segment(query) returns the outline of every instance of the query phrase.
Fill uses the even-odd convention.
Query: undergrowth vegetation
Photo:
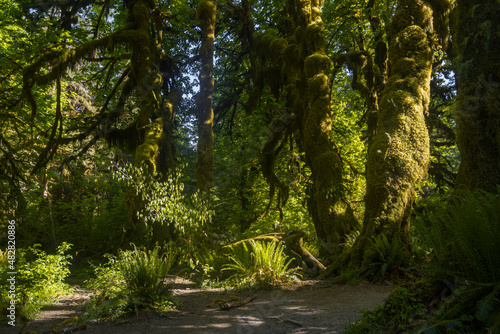
[[[39,314],[43,306],[48,305],[55,301],[57,297],[70,293],[73,289],[64,281],[70,272],[69,267],[72,256],[66,253],[70,250],[71,244],[63,242],[56,250],[55,254],[48,254],[42,250],[40,245],[35,245],[26,249],[18,249],[17,254],[15,282],[15,292],[11,291],[9,282],[7,279],[12,277],[11,271],[7,265],[6,254],[2,253],[0,259],[1,264],[0,271],[0,277],[1,281],[0,288],[0,305],[3,314],[8,306],[13,294],[15,297],[16,313],[20,319],[27,321],[31,320]],[[2,321],[7,318],[3,317]]]
[[[396,333],[413,332],[430,334],[445,333],[499,333],[500,327],[500,196],[480,190],[473,192],[459,190],[450,196],[445,206],[437,206],[433,204],[416,217],[415,224],[418,242],[415,248],[421,261],[417,268],[418,278],[416,282],[397,288],[382,306],[370,312],[366,312],[361,320],[349,327],[347,333]],[[391,250],[390,245],[382,241],[383,249]],[[422,253],[429,253],[424,258]]]
[[[158,245],[151,250],[141,249],[134,246],[134,250],[120,251],[118,256],[108,256],[108,263],[95,268],[96,277],[87,281],[86,285],[94,294],[87,306],[86,318],[117,318],[123,315],[146,308],[163,309],[171,307],[173,302],[169,287],[165,280],[173,263],[175,252],[173,247],[166,247],[163,251]]]
[[[274,241],[266,241],[250,240],[247,242],[243,242],[231,247],[231,251],[229,257],[231,263],[226,265],[224,270],[229,270],[235,273],[229,279],[235,282],[236,285],[247,287],[270,287],[297,280],[298,278],[298,269],[289,267],[293,260],[288,258],[284,251],[285,244]]]

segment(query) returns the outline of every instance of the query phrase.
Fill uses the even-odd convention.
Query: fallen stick
[[[232,309],[238,307],[242,306],[250,302],[254,299],[256,298],[256,296],[252,296],[245,299],[231,302],[225,302],[219,303],[220,306],[222,310],[226,310],[227,311]]]

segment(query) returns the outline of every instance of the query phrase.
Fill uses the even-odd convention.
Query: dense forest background
[[[303,275],[377,280],[384,276],[413,283],[430,274],[427,290],[453,282],[448,294],[460,294],[440,315],[441,326],[489,326],[490,330],[500,330],[499,248],[500,120],[500,55],[499,0],[435,0],[423,1],[220,0],[186,1],[154,0],[0,0],[0,172],[1,229],[6,232],[10,221],[15,220],[16,248],[37,254],[70,252],[76,265],[102,262],[103,255],[131,249],[178,249],[171,264],[180,271],[196,273],[201,283],[209,278],[224,279],[222,250],[243,240],[266,240],[283,244]],[[7,245],[7,233],[2,233],[1,244]],[[460,307],[471,309],[453,309],[462,296]]]

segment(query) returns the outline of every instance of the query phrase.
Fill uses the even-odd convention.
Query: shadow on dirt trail
[[[75,332],[85,334],[154,334],[160,333],[191,334],[222,334],[226,333],[243,334],[279,334],[342,333],[347,324],[359,318],[361,309],[370,309],[380,305],[394,287],[393,285],[360,283],[351,285],[340,285],[325,281],[306,281],[299,284],[269,291],[247,292],[224,291],[219,289],[209,290],[194,289],[179,283],[172,293],[183,305],[181,309],[160,313],[145,312],[127,319],[120,323],[91,323],[88,329],[68,328],[67,332]],[[51,333],[51,324],[62,322],[61,316],[53,323],[44,312],[41,318],[31,322],[26,329],[42,333]],[[224,312],[215,300],[228,299],[232,296],[237,296],[241,300],[253,295],[257,298],[242,306]],[[65,314],[66,319],[79,312],[79,305],[73,305],[74,312]],[[51,314],[52,318],[57,316],[57,312]]]

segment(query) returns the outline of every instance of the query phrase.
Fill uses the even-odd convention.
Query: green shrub
[[[87,281],[86,286],[95,293],[88,304],[86,310],[85,318],[117,318],[132,311],[137,311],[144,308],[162,309],[171,305],[171,296],[168,290],[168,286],[164,281],[173,262],[175,253],[172,247],[167,247],[164,253],[160,255],[161,249],[157,246],[151,250],[139,249],[134,246],[134,250],[128,251],[120,251],[118,257],[108,256],[108,263],[95,269],[96,277]]]
[[[250,240],[249,242],[245,242],[231,248],[231,253],[229,257],[232,262],[224,266],[224,270],[231,270],[235,272],[231,278],[239,282],[239,285],[269,287],[292,281],[297,279],[298,268],[288,268],[293,259],[288,260],[287,256],[284,252],[284,244],[273,241],[264,242],[260,241]]]
[[[40,249],[41,245],[35,245],[26,250],[18,249],[17,252],[18,257],[15,263],[17,275],[16,276],[16,306],[18,309],[19,318],[24,318],[30,320],[36,317],[44,306],[53,303],[57,297],[71,292],[71,288],[64,282],[65,278],[69,275],[70,271],[68,267],[70,264],[69,260],[73,256],[65,254],[71,247],[71,244],[63,242],[57,249],[55,254],[48,254]],[[7,273],[10,271],[7,266],[2,266],[0,270],[1,282],[0,289],[2,304],[9,300],[9,288],[6,284]]]
[[[431,262],[428,269],[437,282],[454,282],[451,295],[446,299],[436,314],[436,318],[421,328],[423,333],[444,333],[451,329],[457,332],[475,331],[479,328],[488,328],[493,333],[500,332],[500,196],[482,191],[469,192],[462,191],[452,197],[446,209],[426,213],[426,224],[421,224],[420,231],[422,236],[431,249]]]

